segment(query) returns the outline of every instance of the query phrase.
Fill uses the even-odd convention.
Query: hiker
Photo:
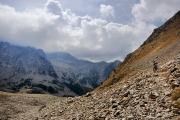
[[[153,70],[155,73],[158,69],[158,62],[154,60],[153,61]]]

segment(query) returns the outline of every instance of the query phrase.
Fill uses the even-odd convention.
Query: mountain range
[[[30,47],[24,47],[15,45],[5,42],[0,42],[0,89],[3,91],[9,91],[14,92],[18,91],[30,93],[46,93],[55,94],[61,96],[69,96],[82,95],[98,86],[102,81],[106,79],[111,72],[119,64],[119,60],[111,63],[101,62],[95,63],[88,61],[78,59],[70,54],[62,52],[56,53],[50,53],[46,54],[43,50]]]
[[[83,60],[78,59],[68,53],[58,52],[59,53],[54,53],[48,54],[48,58],[51,62],[57,74],[61,81],[67,85],[71,90],[80,95],[81,95],[91,90],[100,85],[103,80],[105,80],[112,71],[113,70],[117,67],[120,62],[118,61],[113,62],[109,63],[105,62],[100,62],[94,63],[89,61]]]

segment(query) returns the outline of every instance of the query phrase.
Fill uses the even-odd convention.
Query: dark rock
[[[151,94],[149,96],[150,99],[155,99],[160,95],[156,92],[151,92]]]
[[[129,97],[128,96],[130,93],[130,91],[128,91],[122,95],[125,97]]]
[[[114,114],[115,117],[117,117],[121,114],[120,110],[117,110]]]
[[[90,97],[91,95],[91,93],[89,92],[84,95],[86,97]]]
[[[114,104],[111,106],[112,108],[113,109],[118,107],[118,104]]]

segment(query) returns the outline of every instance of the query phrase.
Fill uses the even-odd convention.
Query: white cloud
[[[134,6],[132,10],[132,14],[135,16],[136,20],[148,22],[156,22],[158,20],[164,21],[166,20],[173,15],[179,10],[180,10],[180,0],[140,0],[140,3],[139,3],[135,5]]]
[[[111,5],[107,5],[101,4],[100,7],[100,13],[102,17],[108,18],[109,17],[113,17],[114,15],[114,9]]]
[[[0,38],[17,44],[33,46],[39,48],[41,48],[49,52],[62,51],[66,51],[71,53],[79,57],[95,60],[111,60],[115,58],[122,59],[130,52],[139,46],[147,37],[151,32],[155,26],[151,23],[149,23],[149,19],[146,20],[143,16],[147,15],[140,9],[146,8],[150,9],[149,4],[153,4],[151,2],[149,3],[142,1],[134,6],[132,12],[135,18],[134,22],[127,24],[122,24],[108,21],[102,18],[94,18],[88,15],[84,16],[79,16],[69,9],[63,8],[61,4],[56,0],[50,0],[45,4],[44,8],[35,9],[31,9],[23,11],[18,11],[14,8],[6,5],[0,5],[0,28],[2,29],[0,33]],[[108,8],[105,14],[115,14]],[[170,13],[169,16],[167,14],[166,19],[175,13]],[[154,12],[153,11],[147,9],[148,13]],[[153,17],[153,21],[157,19],[157,17]],[[175,9],[172,7],[173,11]]]

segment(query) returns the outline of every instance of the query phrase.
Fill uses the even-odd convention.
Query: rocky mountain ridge
[[[60,52],[58,53],[54,53],[48,54],[48,57],[49,59],[53,65],[56,72],[61,81],[67,85],[71,90],[80,95],[92,90],[96,87],[100,85],[103,80],[107,79],[109,75],[120,63],[119,61],[111,62],[112,63],[102,62],[96,62],[96,63],[85,60],[78,59],[75,57],[67,53]]]
[[[0,85],[0,89],[3,91],[19,92],[17,91],[31,93],[31,92],[36,93],[44,93],[46,92],[51,94],[55,94],[62,95],[70,93],[71,96],[71,91],[62,83],[58,82],[58,77],[52,65],[47,58],[45,53],[41,50],[29,47],[23,47],[12,45],[6,42],[0,42]]]
[[[98,86],[101,82],[107,78],[111,71],[115,69],[115,68],[119,63],[118,61],[111,63],[101,62],[97,63],[93,63],[89,61],[81,60],[78,59],[68,53],[61,53],[63,52],[47,54],[42,51],[44,50],[27,47],[23,47],[15,45],[5,42],[0,42],[0,90],[4,91],[15,92],[38,93],[47,93],[54,94],[60,96],[71,96],[82,95]]]

